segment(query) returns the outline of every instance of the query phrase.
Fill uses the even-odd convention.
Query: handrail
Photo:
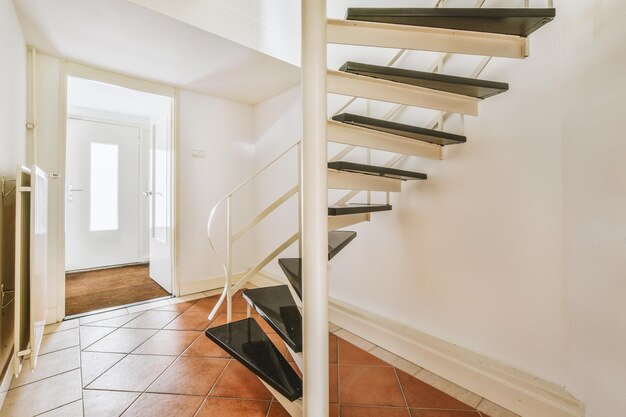
[[[232,212],[231,201],[232,196],[243,187],[248,184],[291,151],[295,148],[298,148],[298,155],[301,142],[300,140],[280,154],[272,160],[266,165],[240,184],[224,197],[217,202],[211,211],[207,224],[207,233],[210,245],[224,271],[225,279],[225,285],[218,301],[208,316],[209,320],[213,319],[226,298],[228,298],[227,307],[227,321],[230,322],[232,318],[231,290],[248,277],[248,273],[244,275],[233,287],[230,282],[232,274],[232,244],[255,225],[257,224],[291,197],[291,196],[300,191],[300,185],[298,184],[296,192],[292,189],[282,196],[259,214],[254,219],[233,235],[231,216]],[[222,257],[217,249],[211,230],[215,215],[218,209],[225,201],[227,204],[227,247],[226,259]]]

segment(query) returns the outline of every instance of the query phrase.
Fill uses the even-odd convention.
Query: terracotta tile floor
[[[285,411],[260,381],[243,366],[231,358],[204,335],[202,330],[226,322],[222,313],[210,324],[206,318],[217,297],[202,299],[163,306],[150,310],[111,312],[49,326],[36,372],[29,375],[26,370],[21,377],[13,382],[0,416],[27,417],[38,415],[72,417],[154,416],[193,417],[288,417]],[[336,417],[489,417],[484,414],[366,351],[376,349],[363,341],[364,350],[331,333],[330,338],[330,415]],[[235,319],[245,317],[246,306],[241,298],[235,302]],[[276,334],[270,333],[270,337],[295,367],[294,363]],[[412,364],[404,365],[388,360],[413,374],[422,369]],[[262,323],[266,331],[272,330]]]

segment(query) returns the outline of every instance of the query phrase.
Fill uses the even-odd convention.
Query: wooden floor
[[[165,290],[149,277],[149,265],[134,265],[129,266],[84,272],[70,273],[66,274],[66,315],[73,315],[92,311],[107,308],[139,302],[169,295]]]

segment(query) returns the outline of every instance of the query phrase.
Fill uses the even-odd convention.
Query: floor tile
[[[330,404],[329,407],[329,417],[339,417],[340,406],[336,404]]]
[[[203,298],[196,301],[187,311],[194,312],[201,312],[207,315],[210,313],[218,301],[219,297],[210,297],[206,298]],[[225,300],[219,311],[225,311],[226,304]]]
[[[481,417],[479,413],[475,411],[469,411],[447,410],[434,410],[414,409],[410,409],[411,417]]]
[[[116,330],[115,328],[80,326],[80,343],[81,349],[85,349],[102,338],[106,336]]]
[[[128,355],[99,377],[88,386],[88,388],[95,389],[132,391],[143,391],[148,388],[153,381],[174,361],[174,357],[166,356],[144,355]]]
[[[463,403],[435,388],[400,370],[397,370],[398,378],[402,386],[403,391],[409,407],[420,408],[442,409],[453,410],[472,410],[473,408]]]
[[[67,320],[52,324],[46,325],[44,328],[44,335],[66,330],[72,329],[78,327],[79,323],[79,319],[73,319],[71,320]]]
[[[131,314],[126,314],[107,319],[101,320],[86,324],[87,326],[104,327],[110,327],[117,328],[122,326],[139,316],[142,313],[135,313]]]
[[[341,339],[345,340],[358,347],[366,351],[369,351],[376,347],[376,345],[344,329],[342,329],[333,333]]]
[[[143,303],[127,307],[129,313],[143,312],[148,310],[155,309],[169,305],[170,304],[169,299],[166,299],[150,302]]]
[[[267,417],[291,417],[288,413],[280,403],[276,401],[273,401],[270,406],[269,413],[268,411]]]
[[[74,370],[8,391],[4,404],[0,412],[0,416],[5,417],[29,417],[49,411],[75,401],[80,400],[81,396],[80,377],[80,370]]]
[[[237,399],[215,398],[209,397],[205,402],[198,413],[197,417],[266,417],[267,411],[271,402],[268,401],[250,400]]]
[[[335,335],[331,333],[330,335],[329,333],[329,363],[333,364],[337,364],[338,362],[338,337]]]
[[[83,405],[82,400],[79,400],[60,407],[39,415],[38,417],[83,417]]]
[[[115,353],[93,352],[82,352],[81,356],[82,386],[85,387],[118,362],[125,357],[125,354]]]
[[[385,366],[390,366],[390,365],[378,358],[358,347],[344,340],[340,339],[338,341],[338,362],[342,365],[362,365]]]
[[[127,309],[123,308],[124,309],[119,309],[105,312],[101,313],[88,315],[80,318],[79,321],[80,325],[90,324],[91,323],[111,318],[121,316],[129,314],[128,313]]]
[[[90,351],[95,351],[115,353],[129,353],[131,352],[157,332],[156,330],[142,329],[128,329],[120,328],[111,333],[90,346],[85,350]]]
[[[340,400],[341,404],[367,405],[388,406],[406,406],[395,372],[394,368],[390,367],[370,366],[352,366],[339,364],[339,384]],[[339,360],[341,361],[341,352]]]
[[[184,301],[186,302],[182,302],[170,303],[169,305],[161,307],[156,309],[156,311],[172,311],[180,313],[182,313],[188,309],[194,304],[195,304],[195,301]]]
[[[49,334],[42,337],[41,345],[39,353],[40,355],[60,350],[79,345],[79,331],[77,327],[72,329]]]
[[[212,328],[217,327],[223,325],[227,323],[227,314],[225,313],[221,313],[210,323],[209,327]],[[247,318],[247,315],[244,313],[233,313],[232,316],[232,321],[238,321]],[[272,333],[274,332],[273,330]]]
[[[203,396],[174,395],[162,394],[145,393],[140,396],[122,416],[125,417],[145,417],[149,416],[168,417],[193,417],[204,400]]]
[[[482,401],[482,397],[479,396],[435,374],[424,369],[422,369],[419,373],[415,374],[416,378],[438,389],[464,403],[474,408]]]
[[[393,353],[386,350],[380,347],[376,347],[368,352],[373,355],[387,363],[409,374],[414,375],[422,369],[422,368],[398,356]]]
[[[143,313],[123,326],[125,328],[161,329],[167,325],[180,314],[176,312],[151,310]]]
[[[338,375],[338,365],[330,364],[329,367],[329,403],[339,403]]]
[[[147,392],[158,393],[196,395],[207,395],[228,363],[228,359],[209,358],[199,357],[180,357],[148,388]]]
[[[35,371],[31,373],[29,369],[23,369],[18,378],[13,378],[11,385],[11,389],[21,386],[72,370],[80,368],[80,351],[78,346],[73,347],[38,356]]]
[[[170,355],[177,356],[181,355],[198,336],[202,334],[202,332],[194,331],[161,330],[133,351],[134,354]]]
[[[86,417],[111,417],[121,415],[139,395],[139,393],[114,391],[90,390],[83,390],[83,396],[84,412]]]
[[[405,408],[375,407],[356,406],[352,406],[340,405],[341,417],[410,417],[408,410]]]
[[[200,356],[209,357],[230,358],[230,355],[221,348],[207,337],[204,332],[200,332],[200,335],[196,339],[183,354],[183,356]]]
[[[164,329],[173,330],[199,330],[197,331],[205,330],[209,326],[208,313],[203,312],[199,311],[193,311],[187,310],[167,325]]]
[[[209,395],[216,397],[243,398],[252,399],[270,400],[273,396],[254,374],[235,360],[231,360],[224,372],[221,376]]]

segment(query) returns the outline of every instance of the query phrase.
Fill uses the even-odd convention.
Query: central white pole
[[[329,417],[328,331],[327,218],[328,209],[327,186],[327,150],[326,127],[327,120],[326,55],[326,0],[302,0],[302,63],[303,136],[301,176],[302,180],[301,200],[302,214],[302,258],[303,332],[303,417]]]

